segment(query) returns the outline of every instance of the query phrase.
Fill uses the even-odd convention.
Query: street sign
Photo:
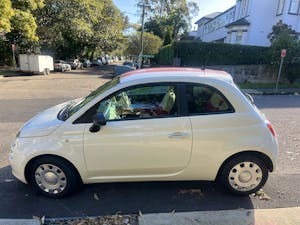
[[[12,51],[15,52],[16,50],[16,45],[14,44],[10,45],[12,46]]]
[[[286,49],[282,49],[281,54],[281,56],[282,58],[286,57]]]

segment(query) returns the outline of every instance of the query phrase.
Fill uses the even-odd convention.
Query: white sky
[[[236,0],[192,0],[194,1],[198,4],[199,8],[199,15],[192,19],[192,24],[202,17],[208,14],[215,12],[222,12],[228,9],[233,6],[236,2]],[[139,21],[140,17],[136,4],[137,4],[137,0],[113,0],[116,6],[130,18],[130,22],[135,23]]]

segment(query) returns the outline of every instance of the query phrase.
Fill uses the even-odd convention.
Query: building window
[[[298,14],[299,8],[299,6],[300,0],[291,0],[289,9],[289,13],[292,14]]]
[[[286,0],[279,0],[277,11],[277,15],[279,15],[283,14],[284,7],[285,1]]]
[[[236,44],[241,44],[242,43],[243,35],[243,31],[237,31],[236,34]]]

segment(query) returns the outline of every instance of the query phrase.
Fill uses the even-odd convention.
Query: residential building
[[[198,24],[198,29],[190,34],[195,39],[201,40],[205,42],[220,42],[224,43],[263,46],[269,46],[270,42],[267,36],[272,30],[272,26],[281,20],[282,22],[292,26],[292,28],[298,32],[300,32],[300,0],[237,0],[236,5],[221,13],[219,12],[210,14],[199,19],[195,24]]]

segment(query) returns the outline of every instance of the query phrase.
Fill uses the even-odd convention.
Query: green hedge
[[[178,56],[181,60],[181,64],[185,66],[192,66],[215,65],[238,65],[261,64],[265,64],[269,63],[267,55],[268,55],[268,47],[237,45],[228,44],[220,43],[211,43],[191,41],[183,41],[175,43],[171,45],[164,46],[156,56],[157,62],[163,65],[171,65],[173,61],[173,58]]]
[[[164,46],[160,49],[159,53],[155,55],[155,60],[158,64],[163,65],[172,65],[173,61],[174,53],[174,46],[171,44]]]

